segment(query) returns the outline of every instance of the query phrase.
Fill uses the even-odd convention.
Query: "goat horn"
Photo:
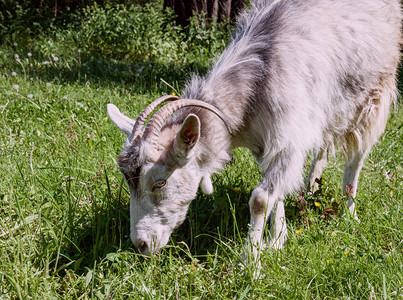
[[[214,106],[203,101],[192,99],[183,99],[167,104],[159,109],[154,115],[149,122],[146,128],[143,136],[144,140],[151,139],[151,143],[155,144],[161,130],[167,119],[176,111],[182,108],[187,107],[198,107],[206,109],[212,112],[218,116],[222,120],[228,131],[231,135],[231,131],[227,124],[226,120],[223,114]]]
[[[154,101],[150,104],[141,112],[136,121],[133,127],[132,132],[129,138],[130,141],[134,141],[141,133],[143,130],[143,126],[146,120],[149,116],[155,109],[156,108],[163,103],[170,101],[178,100],[179,98],[176,96],[171,95],[168,95],[161,97]]]

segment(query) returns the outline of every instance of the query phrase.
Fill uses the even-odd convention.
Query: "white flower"
[[[53,57],[54,61],[56,61],[56,62],[60,59],[56,56]]]
[[[18,91],[19,89],[19,85],[15,84],[14,83],[13,88]]]
[[[15,76],[16,78],[17,74],[16,72],[12,72],[11,74],[14,78]]]
[[[28,57],[32,57],[32,53],[29,52],[27,53]]]
[[[78,49],[77,52],[80,53],[81,53],[81,49]]]
[[[50,81],[49,83],[48,81],[46,84],[47,87],[50,87],[51,85]]]
[[[15,54],[15,59],[18,60],[19,60],[19,55],[17,54]]]
[[[34,98],[33,97],[33,94],[29,94],[26,96],[30,99]]]
[[[14,44],[13,44],[16,48],[18,45],[18,43],[14,42]]]
[[[49,65],[50,63],[50,62],[46,60],[44,61],[45,65]]]

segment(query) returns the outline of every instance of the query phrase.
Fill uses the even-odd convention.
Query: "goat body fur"
[[[296,1],[284,0],[280,1],[259,1],[240,16],[238,27],[230,44],[205,78],[194,77],[183,92],[182,97],[200,99],[213,104],[225,114],[235,135],[231,138],[230,147],[244,146],[252,150],[264,170],[269,169],[281,154],[296,153],[304,157],[308,151],[316,151],[333,146],[335,140],[349,158],[354,150],[363,151],[374,143],[383,132],[389,113],[389,108],[396,98],[396,72],[400,55],[400,9],[398,1]],[[226,135],[225,130],[218,130],[222,125],[217,121],[211,134],[210,126],[206,126],[206,133],[201,133],[214,144],[217,135]],[[299,179],[288,180],[284,192],[292,192],[301,183],[301,171],[291,172]],[[183,120],[189,111],[183,111],[174,121]],[[216,148],[212,153],[218,153]]]
[[[245,249],[246,257],[257,259],[262,243],[262,233],[267,219],[273,215],[272,246],[281,248],[287,235],[283,200],[286,194],[293,192],[302,185],[303,169],[307,153],[312,152],[316,154],[307,184],[315,185],[315,178],[319,178],[325,165],[327,155],[337,143],[347,158],[343,184],[350,187],[349,207],[351,212],[355,213],[353,198],[356,194],[359,173],[365,158],[373,145],[384,131],[391,106],[396,100],[396,74],[400,56],[401,32],[401,8],[398,0],[364,0],[360,1],[340,0],[261,0],[253,3],[251,8],[240,15],[237,26],[230,43],[205,77],[193,76],[182,93],[182,97],[202,100],[218,108],[225,117],[232,135],[216,115],[200,108],[187,108],[179,110],[165,124],[159,139],[160,148],[155,157],[166,157],[171,144],[186,118],[193,113],[200,121],[200,137],[192,150],[192,169],[198,180],[203,177],[202,184],[205,190],[211,191],[209,175],[221,168],[228,159],[231,148],[246,147],[252,151],[262,168],[264,178],[252,193],[250,201],[251,227]],[[151,152],[145,145],[142,157]],[[124,151],[131,152],[129,144]]]

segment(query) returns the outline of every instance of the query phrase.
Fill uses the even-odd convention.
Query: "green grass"
[[[288,299],[403,299],[403,293],[403,153],[403,116],[401,112],[393,112],[385,134],[371,152],[361,173],[357,207],[361,222],[357,223],[348,215],[340,217],[326,209],[345,202],[341,195],[342,162],[338,157],[330,161],[324,175],[321,190],[313,195],[293,195],[287,199],[286,207],[289,235],[288,242],[282,251],[267,249],[263,252],[261,278],[253,278],[253,269],[242,270],[239,266],[249,218],[248,200],[251,192],[261,178],[261,171],[247,150],[241,149],[234,150],[234,161],[214,177],[215,192],[211,197],[200,193],[191,206],[188,219],[175,231],[168,246],[159,254],[149,258],[137,254],[129,239],[128,191],[117,168],[116,159],[125,138],[106,116],[106,104],[112,102],[134,119],[145,105],[163,94],[174,92],[160,81],[161,77],[179,90],[184,86],[188,73],[198,69],[203,73],[209,62],[204,56],[200,62],[166,62],[158,59],[144,62],[92,57],[92,53],[66,50],[55,40],[52,46],[40,51],[35,43],[24,47],[3,45],[0,49],[0,299],[28,298],[39,299],[113,298],[120,299],[263,299],[271,297]],[[299,197],[305,197],[307,207],[304,213],[297,203]],[[55,60],[49,49],[59,51]]]

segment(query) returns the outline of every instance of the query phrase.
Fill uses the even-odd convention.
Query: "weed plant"
[[[319,191],[313,194],[301,192],[287,198],[286,205],[289,239],[282,251],[263,250],[261,277],[253,278],[253,268],[240,269],[242,247],[248,229],[249,211],[247,203],[251,192],[261,179],[261,170],[246,149],[235,149],[232,162],[221,172],[213,176],[215,191],[210,197],[200,193],[191,205],[188,218],[173,234],[169,245],[153,257],[144,257],[136,252],[129,239],[129,193],[117,168],[116,159],[125,138],[106,116],[106,103],[113,103],[134,119],[146,105],[161,95],[180,92],[191,72],[204,73],[214,57],[225,47],[227,32],[226,27],[202,28],[202,20],[196,18],[185,31],[170,24],[171,14],[162,13],[156,5],[127,7],[116,5],[108,8],[94,7],[81,13],[81,26],[44,31],[33,39],[22,36],[0,45],[0,299],[30,298],[35,299],[262,299],[273,297],[283,299],[403,299],[403,193],[403,116],[399,110],[392,113],[386,132],[367,159],[361,175],[357,203],[359,223],[348,215],[339,216],[346,200],[342,194],[341,180],[343,165],[339,156],[331,160],[323,175]],[[140,32],[148,32],[143,41]],[[163,83],[160,78],[169,83],[175,90]]]

